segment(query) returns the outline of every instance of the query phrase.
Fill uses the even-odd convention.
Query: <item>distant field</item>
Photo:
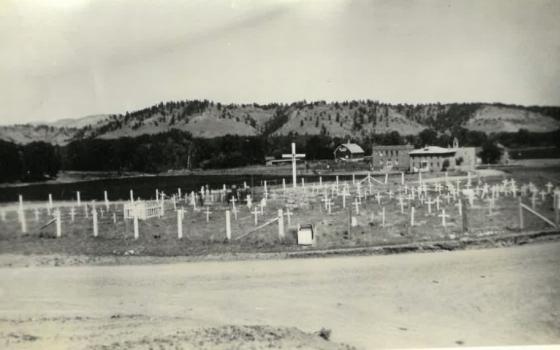
[[[560,158],[560,149],[553,147],[543,147],[541,148],[532,148],[512,149],[509,151],[511,159],[543,159]]]

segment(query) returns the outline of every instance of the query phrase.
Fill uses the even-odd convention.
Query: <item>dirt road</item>
[[[164,338],[195,327],[216,327],[224,325],[247,325],[294,326],[309,333],[325,327],[332,330],[331,340],[365,348],[394,347],[422,347],[533,344],[560,343],[560,242],[509,248],[401,255],[312,259],[186,263],[165,265],[0,268],[0,346],[7,348],[82,348],[90,346],[139,344],[155,337]]]

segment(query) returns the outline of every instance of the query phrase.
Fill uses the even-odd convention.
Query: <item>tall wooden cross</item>
[[[297,154],[296,151],[296,147],[295,143],[292,143],[291,146],[292,151],[291,154],[283,154],[282,157],[285,158],[291,158],[292,162],[292,172],[293,188],[297,188],[296,164],[297,158],[304,158],[306,154]]]

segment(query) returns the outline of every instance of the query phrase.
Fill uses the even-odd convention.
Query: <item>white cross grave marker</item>
[[[446,218],[450,216],[445,213],[445,209],[442,209],[442,213],[439,215],[438,216],[442,218],[442,226],[445,227],[446,227]]]

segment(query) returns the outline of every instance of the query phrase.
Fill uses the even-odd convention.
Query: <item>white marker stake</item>
[[[50,210],[53,208],[53,203],[52,194],[49,194],[48,196],[49,200],[48,198],[49,211]]]
[[[113,223],[116,224],[117,220],[116,217],[116,213],[113,213],[113,217],[112,215],[113,219]]]
[[[459,216],[462,216],[462,202],[463,201],[459,200],[456,205],[458,208]]]
[[[320,175],[319,180],[319,186],[323,187],[322,186],[322,178]]]
[[[134,238],[135,240],[139,238],[138,218],[136,211],[135,209],[134,212],[133,222],[134,232]]]
[[[134,203],[134,196],[132,188],[130,191],[130,199],[131,203]]]
[[[355,175],[356,174],[352,173],[352,184],[355,185]]]
[[[279,239],[282,240],[284,239],[284,226],[283,211],[284,210],[280,209],[278,211],[278,227]]]
[[[301,179],[301,184],[302,188],[306,189],[305,188],[305,182],[303,176]]]
[[[95,208],[92,208],[93,226],[93,237],[97,237],[98,235],[98,227],[97,216],[97,212]]]
[[[253,212],[252,212],[254,216],[254,225],[257,226],[258,224],[258,219],[259,209],[258,211],[257,206],[255,206]]]
[[[282,180],[282,186],[284,195],[286,191],[286,185],[284,177]]]
[[[75,215],[75,211],[74,207],[71,207],[70,211],[71,221],[72,222],[74,222]]]
[[[157,188],[155,191],[155,199],[157,203],[159,200],[159,191]]]
[[[385,173],[385,178],[384,183],[387,184],[388,182],[388,173]]]
[[[106,209],[109,210],[109,205],[108,194],[106,190],[104,192],[104,200]]]
[[[182,197],[181,188],[178,188],[178,198],[181,199]]]
[[[182,239],[183,235],[182,215],[182,213],[183,209],[179,209],[178,211],[177,209],[177,225],[178,239]]]
[[[81,204],[81,200],[80,191],[76,191],[76,195],[77,205],[80,206]]]
[[[227,241],[231,240],[231,224],[230,211],[228,210],[227,209],[225,213],[226,219],[226,238],[229,240]]]
[[[356,216],[357,215],[359,215],[360,214],[359,209],[359,202],[357,198],[356,198],[353,204],[355,205]]]
[[[337,174],[335,177],[336,184],[336,188],[338,189],[339,183],[339,177]]]
[[[401,185],[404,185],[404,172],[401,172]]]
[[[211,212],[209,209],[209,206],[207,206],[206,209],[206,222],[209,223],[209,220]]]
[[[382,227],[385,227],[385,207],[382,207]]]
[[[289,208],[286,208],[287,224],[289,227],[291,224],[291,217],[292,213],[290,212]]]
[[[61,237],[61,214],[59,209],[56,209],[54,212],[55,217],[56,221],[56,237],[59,238]]]
[[[267,182],[265,179],[264,184],[264,193],[268,193],[267,186]]]
[[[415,216],[415,208],[413,207],[411,207],[410,225],[413,226],[415,225],[414,214]]]

